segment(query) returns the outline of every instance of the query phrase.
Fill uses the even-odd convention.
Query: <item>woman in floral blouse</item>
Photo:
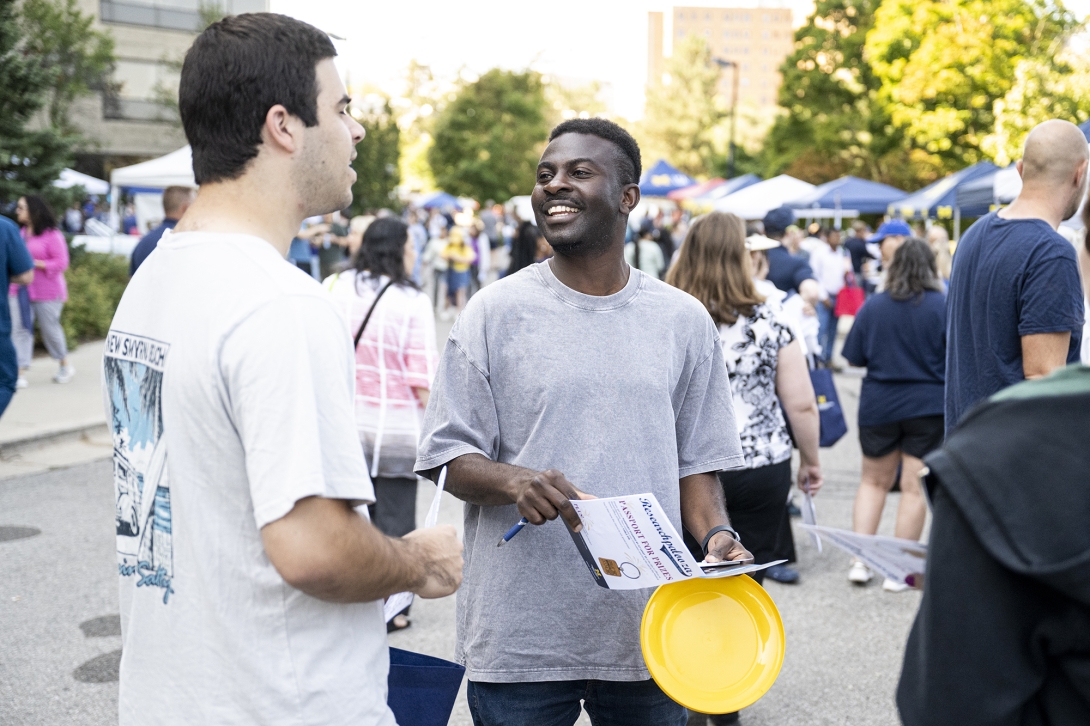
[[[789,421],[802,460],[797,475],[798,485],[816,493],[823,481],[818,455],[820,418],[803,351],[781,309],[757,293],[752,278],[750,256],[745,247],[745,228],[741,219],[732,214],[715,212],[696,219],[689,230],[667,282],[693,295],[705,305],[719,329],[721,344],[731,383],[735,415],[745,458],[745,469],[719,472],[731,521],[758,564],[772,560],[791,485],[792,437],[785,422]],[[764,570],[753,574],[761,582]]]

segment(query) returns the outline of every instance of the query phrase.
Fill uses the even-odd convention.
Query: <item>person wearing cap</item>
[[[768,279],[779,289],[789,293],[794,292],[799,294],[809,305],[814,306],[821,300],[822,295],[820,286],[815,279],[811,268],[807,261],[797,258],[782,244],[787,228],[795,223],[794,211],[786,207],[780,207],[769,212],[763,220],[764,232],[765,236],[781,244],[766,251],[769,265]]]
[[[1016,165],[1024,186],[1012,205],[981,218],[964,234],[955,254],[948,295],[948,332],[945,424],[947,435],[976,403],[1021,380],[1044,377],[1064,364],[1078,362],[1085,316],[1078,262],[1073,246],[1056,231],[1062,221],[1075,215],[1087,186],[1088,150],[1086,140],[1077,126],[1066,121],[1050,120],[1035,127],[1026,138],[1023,157]]]
[[[878,257],[883,271],[879,279],[878,290],[884,289],[885,272],[889,267],[896,251],[906,239],[912,235],[912,231],[908,224],[902,219],[894,219],[882,223],[874,234],[866,240],[868,244],[877,246]]]

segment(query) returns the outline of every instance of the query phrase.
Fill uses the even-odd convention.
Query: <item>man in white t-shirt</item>
[[[371,527],[364,507],[374,495],[357,437],[353,411],[353,350],[344,321],[320,284],[283,259],[303,218],[348,206],[355,174],[349,166],[363,131],[345,110],[349,100],[332,60],[336,50],[322,31],[284,16],[262,13],[228,17],[204,30],[187,54],[180,79],[180,113],[192,150],[199,197],[131,280],[111,326],[104,356],[104,400],[114,437],[117,549],[123,636],[119,705],[121,725],[178,724],[395,724],[386,702],[388,656],[381,600],[405,589],[427,598],[449,595],[461,580],[461,546],[452,527],[437,527],[392,540]]]

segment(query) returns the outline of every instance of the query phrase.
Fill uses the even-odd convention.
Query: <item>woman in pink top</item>
[[[35,272],[34,280],[28,287],[32,317],[37,323],[47,350],[52,357],[59,362],[59,369],[53,380],[58,383],[68,383],[76,371],[68,362],[66,339],[60,319],[62,310],[67,299],[67,290],[64,272],[69,267],[69,255],[66,240],[57,227],[57,220],[52,210],[40,196],[28,195],[19,199],[16,208],[17,220],[22,227],[22,234],[34,262]],[[29,354],[33,344],[33,335],[28,326],[13,324],[11,334],[21,362],[20,387],[25,386],[24,372],[29,365]]]
[[[347,270],[327,279],[325,283],[348,322],[350,335],[359,339],[356,349],[356,413],[358,432],[375,490],[376,502],[370,509],[373,524],[388,536],[400,537],[415,529],[417,478],[413,470],[419,441],[421,418],[428,397],[438,357],[433,307],[429,298],[410,278],[416,255],[406,224],[397,218],[387,217],[374,220],[367,228]],[[391,621],[387,630],[409,627],[404,612]],[[366,327],[359,333],[366,317]]]

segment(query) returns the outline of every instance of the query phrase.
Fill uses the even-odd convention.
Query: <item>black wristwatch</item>
[[[741,544],[740,535],[730,525],[719,525],[714,527],[707,533],[702,542],[701,546],[706,558],[708,550],[708,545],[713,536],[720,532],[728,532],[737,543]]]

